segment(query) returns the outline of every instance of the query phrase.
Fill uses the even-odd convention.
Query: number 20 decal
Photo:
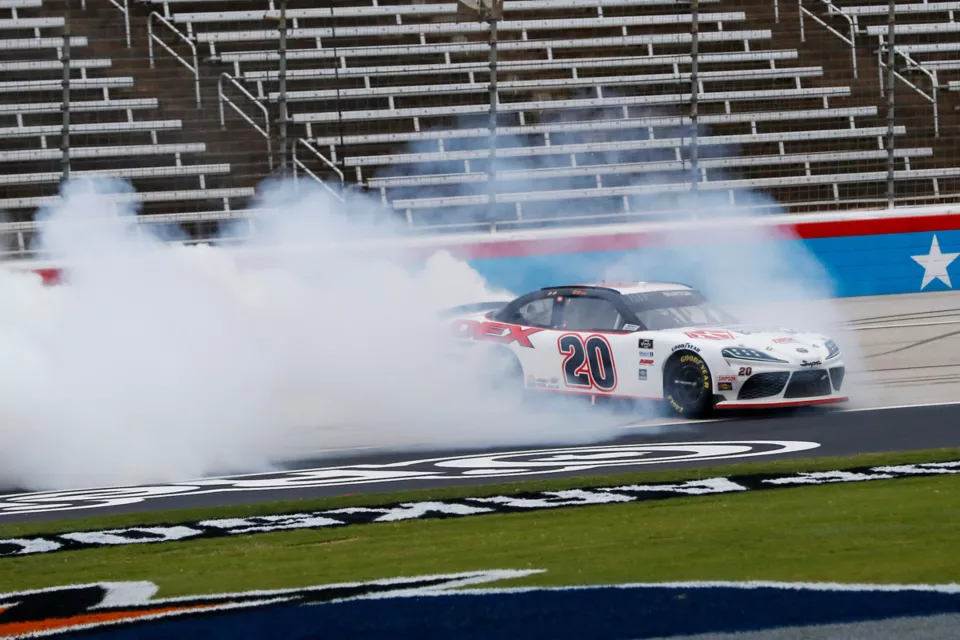
[[[617,385],[617,375],[610,345],[605,337],[597,335],[590,336],[585,339],[576,334],[565,334],[558,339],[558,348],[560,353],[565,356],[562,365],[566,386],[586,389],[595,388],[605,392],[613,391]]]

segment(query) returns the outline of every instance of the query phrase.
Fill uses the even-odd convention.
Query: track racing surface
[[[815,457],[960,446],[960,361],[952,355],[960,352],[960,295],[948,292],[838,300],[847,323],[833,332],[841,344],[854,339],[861,347],[863,367],[849,370],[847,385],[855,402],[849,408],[722,416],[703,422],[652,420],[638,422],[627,414],[620,415],[622,436],[599,443],[591,437],[589,425],[584,427],[584,446],[514,448],[485,451],[440,451],[401,453],[369,449],[308,454],[285,470],[273,473],[216,478],[150,486],[35,493],[0,494],[0,524],[90,515],[200,507],[351,494],[489,483],[501,478],[516,479],[595,474],[647,469],[704,466],[771,458]]]

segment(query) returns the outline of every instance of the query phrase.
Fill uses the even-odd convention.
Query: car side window
[[[554,298],[541,298],[523,305],[517,310],[514,322],[531,326],[546,327],[551,326],[554,306]]]
[[[577,331],[613,331],[622,329],[623,320],[618,310],[610,301],[594,297],[585,296],[581,297],[569,297],[562,300],[563,309],[559,329]]]

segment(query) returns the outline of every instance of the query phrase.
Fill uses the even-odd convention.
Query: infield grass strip
[[[163,596],[304,586],[334,582],[497,568],[548,570],[544,573],[501,585],[562,585],[699,580],[762,580],[903,583],[960,583],[960,475],[951,475],[803,487],[767,492],[752,492],[445,520],[411,521],[341,529],[299,531],[156,545],[144,545],[5,559],[0,567],[0,592],[106,580],[149,580],[157,583]],[[888,456],[877,463],[904,462],[904,456]]]

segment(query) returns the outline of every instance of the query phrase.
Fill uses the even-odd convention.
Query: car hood
[[[800,364],[807,362],[826,361],[829,351],[826,343],[829,337],[816,333],[800,332],[793,329],[761,327],[749,325],[729,325],[712,327],[695,327],[676,330],[686,339],[702,345],[710,344],[720,348],[735,347],[754,349],[791,363]]]

